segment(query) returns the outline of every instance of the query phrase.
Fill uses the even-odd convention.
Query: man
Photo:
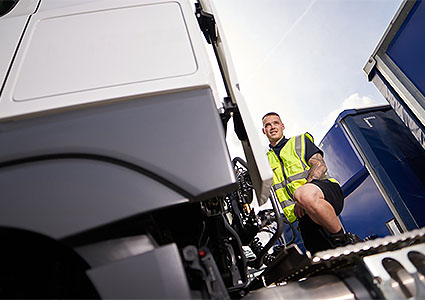
[[[262,117],[263,127],[263,132],[267,137],[270,143],[270,149],[267,154],[270,165],[273,171],[273,189],[282,206],[286,218],[291,222],[299,221],[299,225],[306,249],[313,253],[353,242],[350,234],[345,234],[337,217],[342,210],[344,199],[341,189],[336,180],[326,176],[327,167],[323,159],[323,152],[314,144],[312,136],[308,133],[287,139],[282,135],[285,127],[277,113],[271,112]]]

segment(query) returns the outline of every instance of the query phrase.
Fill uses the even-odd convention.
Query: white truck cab
[[[241,184],[226,143],[222,112],[229,114],[238,107],[242,120],[241,129],[247,134],[243,141],[251,174],[248,189],[254,185],[258,200],[261,204],[267,201],[272,175],[242,96],[237,88],[237,82],[222,32],[216,44],[228,93],[227,108],[219,98],[203,34],[198,24],[193,1],[181,0],[60,0],[19,0],[2,2],[0,18],[0,183],[2,198],[0,206],[0,233],[8,246],[3,255],[18,265],[7,270],[12,273],[21,266],[29,270],[25,278],[15,275],[29,287],[23,297],[74,297],[96,295],[103,297],[136,298],[150,297],[169,298],[172,294],[186,299],[190,290],[186,280],[178,281],[175,277],[184,277],[182,263],[176,264],[169,280],[180,284],[161,291],[162,282],[148,291],[146,284],[126,287],[132,268],[124,267],[131,261],[137,265],[150,264],[149,272],[137,271],[145,284],[152,276],[161,277],[168,264],[164,261],[152,261],[162,251],[173,260],[181,262],[180,253],[186,244],[184,232],[176,233],[169,240],[163,235],[184,220],[193,217],[195,224],[188,227],[198,236],[207,222],[199,220],[206,212],[216,215],[225,207],[212,209],[208,204],[237,191]],[[86,283],[70,288],[70,293],[54,289],[71,283],[59,280],[51,286],[55,292],[47,295],[46,278],[58,275],[48,267],[37,277],[38,261],[48,265],[59,244],[66,246],[58,260],[69,266],[71,272],[59,271]],[[241,285],[246,282],[240,254],[233,267],[231,285]],[[38,247],[24,254],[16,250],[30,241]],[[13,282],[3,296],[14,297]],[[129,228],[127,224],[135,221],[147,224]],[[148,226],[153,219],[161,223],[158,228]],[[167,211],[167,219],[154,216]],[[17,263],[23,255],[28,257],[25,262]],[[122,274],[117,278],[106,279],[112,274]],[[127,254],[115,256],[116,251]],[[203,2],[211,10],[212,6]]]

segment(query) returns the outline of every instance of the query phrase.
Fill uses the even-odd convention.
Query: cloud
[[[316,134],[317,140],[320,140],[332,126],[339,114],[343,111],[347,109],[357,109],[379,105],[382,105],[383,103],[366,96],[361,96],[357,93],[355,93],[345,99],[338,108],[329,112],[327,116],[322,120],[316,130],[317,132]]]
[[[376,101],[375,101],[369,97],[365,96],[361,97],[358,93],[355,93],[344,100],[340,106],[336,109],[330,112],[327,116],[325,120],[320,123],[323,125],[327,125],[332,126],[332,125],[338,116],[343,110],[350,109],[356,109],[374,106],[375,105],[377,105]]]

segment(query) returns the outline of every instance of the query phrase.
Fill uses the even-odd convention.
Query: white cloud
[[[366,96],[361,97],[358,93],[355,93],[344,100],[338,108],[330,112],[325,120],[320,123],[323,125],[328,125],[328,127],[332,126],[332,125],[338,116],[343,110],[350,109],[356,109],[374,106],[375,105],[377,104],[374,100]]]
[[[339,114],[343,111],[349,109],[357,109],[375,106],[378,105],[386,104],[381,101],[377,101],[369,97],[365,96],[361,96],[357,93],[354,93],[343,101],[339,107],[332,111],[328,113],[327,117],[323,119],[320,123],[318,127],[321,128],[320,133],[317,134],[317,137],[321,139],[331,127],[334,123]]]

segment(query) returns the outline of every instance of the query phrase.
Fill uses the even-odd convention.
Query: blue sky
[[[218,17],[223,25],[242,91],[250,109],[252,118],[261,132],[261,116],[270,111],[275,111],[280,114],[286,127],[285,134],[288,137],[308,131],[315,137],[317,145],[332,125],[339,113],[345,109],[387,104],[373,84],[367,81],[362,69],[375,48],[403,0],[212,0],[218,12]],[[233,135],[229,135],[228,140],[230,148],[235,148],[238,143]],[[231,149],[231,154],[240,156],[240,149]],[[265,149],[268,143],[265,137],[263,139]]]

